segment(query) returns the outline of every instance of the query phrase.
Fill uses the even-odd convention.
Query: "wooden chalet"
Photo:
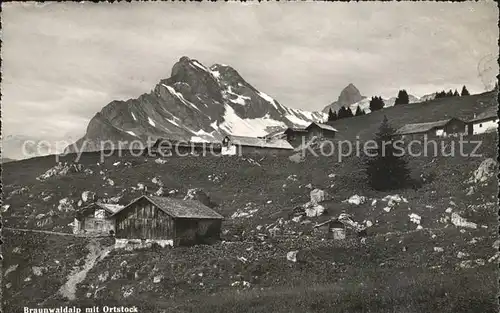
[[[451,118],[449,119],[436,121],[432,122],[420,123],[408,124],[398,129],[394,132],[393,137],[401,139],[415,139],[420,138],[425,135],[429,137],[440,137],[457,136],[463,134],[464,136],[467,132],[466,122],[455,118]]]
[[[109,235],[115,233],[115,220],[113,216],[118,211],[123,208],[123,205],[102,203],[100,202],[95,202],[80,209],[75,213],[74,228],[73,232],[76,234],[103,235]]]
[[[307,136],[310,138],[316,137],[322,139],[331,139],[335,138],[337,131],[335,128],[327,124],[312,122],[309,126],[305,128],[306,133],[307,131]]]
[[[230,151],[225,154],[240,155],[286,155],[291,153],[294,149],[289,142],[283,139],[273,139],[265,138],[249,137],[228,135],[223,138],[222,145],[225,150]]]
[[[166,197],[148,196],[144,195],[136,199],[119,211],[113,215],[116,222],[116,239],[136,239],[166,241],[171,241],[173,246],[210,243],[220,239],[221,227],[223,216],[214,211],[200,202],[195,200],[183,200]]]
[[[499,119],[498,114],[498,107],[495,103],[495,105],[490,107],[476,116],[472,119],[467,122],[467,133],[470,135],[483,133],[488,132],[497,131]]]

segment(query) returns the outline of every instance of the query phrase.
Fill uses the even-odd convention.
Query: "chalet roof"
[[[496,105],[488,108],[471,120],[471,122],[480,121],[491,119],[498,119],[498,113],[497,115],[498,108]]]
[[[237,136],[232,135],[228,136],[232,143],[236,145],[243,146],[248,146],[264,148],[269,148],[282,149],[293,150],[293,148],[289,142],[283,139],[274,139],[268,140],[260,138],[255,137],[251,137]]]
[[[262,137],[257,137],[260,138],[272,138],[276,136],[279,136],[284,134],[286,129],[280,129],[282,130],[277,130],[269,133]]]
[[[296,132],[306,132],[308,131],[304,128],[288,128],[284,131],[287,132],[291,132],[289,131]]]
[[[195,200],[182,200],[169,197],[147,196],[143,195],[130,203],[119,211],[114,214],[115,215],[122,211],[129,206],[139,200],[144,198],[164,212],[175,218],[202,219],[223,219],[224,217],[200,202]]]
[[[394,134],[395,135],[413,134],[422,133],[429,131],[434,128],[438,127],[442,127],[449,123],[453,118],[450,119],[442,120],[431,122],[421,123],[407,124],[395,131]]]
[[[99,207],[99,208],[103,209],[107,212],[111,214],[113,214],[121,210],[124,206],[122,205],[116,204],[112,204],[99,202],[95,202],[83,207],[79,210],[81,212],[86,211],[86,210],[95,206]]]
[[[201,142],[187,141],[183,138],[178,136],[172,136],[174,137],[163,138],[159,138],[157,139],[152,147],[156,148],[162,144],[163,142],[166,146],[168,142],[173,148],[173,146],[184,147],[206,147],[210,146],[215,147],[221,147],[222,145],[221,143],[217,142]]]
[[[326,130],[331,131],[337,132],[337,130],[331,126],[330,125],[314,122],[307,127],[306,126],[306,130],[310,128],[311,126],[315,125],[322,129]]]
[[[325,225],[339,223],[344,225],[345,223],[337,218],[331,218],[323,222],[317,224],[312,227],[315,228],[321,227]]]

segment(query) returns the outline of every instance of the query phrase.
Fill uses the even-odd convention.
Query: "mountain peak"
[[[340,94],[337,101],[339,104],[343,106],[352,104],[362,100],[364,98],[363,97],[360,92],[354,85],[354,84],[351,83],[343,89]]]

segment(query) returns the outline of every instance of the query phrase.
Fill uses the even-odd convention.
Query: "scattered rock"
[[[412,214],[409,214],[410,221],[418,225],[422,224],[421,223],[421,217],[418,215],[414,213],[410,213]]]
[[[470,254],[466,253],[460,251],[460,252],[457,253],[457,258],[461,258],[459,259],[464,258],[470,256],[468,255]]]
[[[498,249],[500,248],[500,239],[497,239],[492,245],[493,248]]]
[[[184,200],[196,200],[211,208],[215,207],[217,205],[216,204],[212,202],[208,194],[203,191],[202,189],[198,188],[188,189],[186,196],[185,195]]]
[[[299,250],[296,250],[288,252],[286,256],[288,261],[295,262],[297,262],[297,258],[296,258],[298,251]]]
[[[154,162],[157,164],[166,164],[167,162],[168,161],[160,158],[156,158]]]
[[[96,200],[96,193],[91,191],[85,191],[81,193],[81,198],[84,203],[92,202]]]
[[[113,180],[108,178],[107,181],[107,182],[110,186],[114,186],[114,184],[115,184]]]
[[[7,269],[4,273],[4,277],[5,277],[10,273],[14,271],[18,268],[18,266],[20,265],[17,264],[9,266],[9,268],[7,268]]]
[[[357,195],[354,195],[349,198],[349,199],[343,201],[345,202],[356,205],[358,205],[362,204],[366,202],[366,197]]]
[[[312,189],[313,188],[311,183],[310,183],[306,185],[305,188]]]
[[[287,178],[287,180],[292,181],[297,181],[297,175],[293,174],[291,176],[290,174]]]
[[[310,192],[310,198],[312,203],[319,203],[323,201],[325,201],[325,197],[326,195],[325,191],[324,191],[320,189],[315,189]]]
[[[58,162],[55,166],[49,169],[44,173],[36,178],[37,180],[42,181],[43,181],[55,176],[64,176],[68,174],[69,173],[75,173],[83,171],[83,167],[82,165],[78,163],[74,163],[70,164]]]
[[[388,207],[384,207],[383,210],[388,213],[389,212],[391,211],[391,207],[387,206]]]
[[[153,181],[151,182],[161,187],[163,186],[163,183],[159,177],[153,177],[151,181]]]
[[[474,183],[481,183],[486,181],[492,177],[495,176],[497,167],[497,162],[492,158],[487,158],[489,159],[485,159],[473,173],[472,177],[470,178],[469,182]]]
[[[434,247],[434,251],[437,252],[444,252],[444,248],[440,247]]]
[[[449,207],[444,211],[447,213],[452,213],[453,209],[450,207]]]
[[[162,275],[156,275],[158,276],[154,276],[153,281],[153,283],[160,283],[162,281],[163,277]]]
[[[7,205],[2,205],[2,211],[0,212],[4,213],[7,212],[10,207],[10,205],[6,204]]]
[[[104,272],[98,275],[98,278],[100,282],[104,282],[108,279],[109,275],[109,272],[107,271]]]
[[[62,212],[67,212],[74,211],[74,208],[72,204],[72,201],[67,198],[64,198],[59,201],[58,210]]]
[[[156,196],[162,196],[164,192],[163,189],[163,187],[161,187],[153,194]]]
[[[377,199],[373,199],[371,205],[371,206],[375,206],[377,202]]]
[[[320,216],[325,212],[325,208],[323,206],[316,204],[317,205],[313,205],[305,209],[306,216],[309,217],[315,217]]]
[[[477,228],[477,224],[472,222],[468,222],[465,218],[461,217],[458,213],[454,212],[451,216],[451,220],[452,224],[458,227],[463,227],[476,229]]]

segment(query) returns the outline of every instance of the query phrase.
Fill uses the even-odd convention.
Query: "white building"
[[[478,115],[468,122],[468,134],[479,134],[487,132],[493,132],[497,130],[498,126],[499,119],[497,113],[497,106],[492,106]]]

